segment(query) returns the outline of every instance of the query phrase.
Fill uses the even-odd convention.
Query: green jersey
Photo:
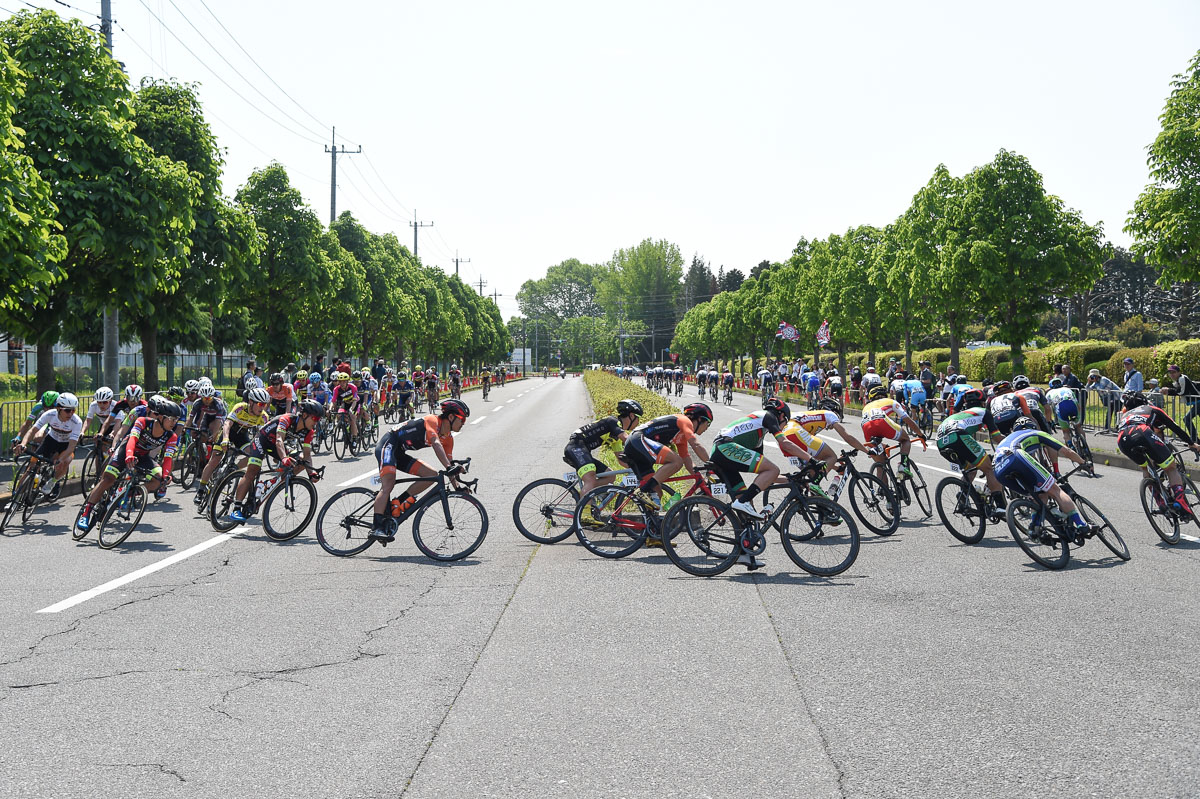
[[[716,444],[731,442],[751,450],[762,451],[763,441],[767,432],[776,437],[782,435],[782,428],[778,419],[773,413],[766,411],[752,413],[735,421],[720,431],[717,436]]]

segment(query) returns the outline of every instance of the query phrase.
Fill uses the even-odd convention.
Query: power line
[[[365,161],[379,179],[385,191],[392,197],[395,202],[407,215],[411,210],[402,203],[390,189],[387,182],[375,167],[368,154],[364,154]]]
[[[367,187],[379,202],[382,208],[386,208],[389,204],[376,192],[364,175],[351,160],[350,165],[364,182]],[[408,222],[405,218],[377,208],[383,215],[400,222]],[[367,199],[364,194],[363,199]]]
[[[250,101],[233,87],[219,74],[200,58],[150,7],[144,0],[137,0],[182,47],[219,81],[238,97],[265,117],[291,134],[311,143],[323,145],[322,141],[310,138],[288,127],[278,120],[265,112],[261,107]]]

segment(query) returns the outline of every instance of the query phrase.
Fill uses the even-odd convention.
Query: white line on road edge
[[[470,423],[470,424],[474,425],[479,423],[486,419],[488,417],[484,416],[480,416],[480,417]]]
[[[514,402],[516,398],[514,398],[509,400],[508,400],[506,404]]]
[[[226,541],[247,530],[247,526],[242,526],[228,533],[218,535],[199,544],[123,576],[81,593],[36,612],[38,613],[56,613],[74,606],[160,570]]]
[[[503,406],[497,406],[497,407],[493,409],[493,413],[504,409],[505,406],[501,405]]]
[[[337,485],[339,488],[348,486],[352,484],[368,478],[378,473],[378,467],[367,472],[338,484]]]

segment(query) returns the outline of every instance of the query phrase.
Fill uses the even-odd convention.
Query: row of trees
[[[159,350],[251,350],[274,365],[332,346],[342,355],[490,360],[504,356],[511,342],[497,309],[456,278],[422,265],[394,235],[370,233],[347,212],[326,229],[277,162],[255,171],[231,199],[221,191],[222,151],[206,121],[194,85],[144,79],[135,92],[94,31],[44,10],[18,13],[0,24],[0,208],[0,280],[7,289],[0,298],[0,330],[37,344],[39,390],[53,384],[52,349],[61,340],[79,349],[99,350],[103,309],[119,309],[124,340],[141,340],[149,386],[155,388]]]

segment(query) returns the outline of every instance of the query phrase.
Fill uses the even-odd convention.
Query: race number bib
[[[577,478],[576,472],[564,472],[562,478],[563,480],[569,483],[575,482]]]
[[[721,483],[715,483],[711,485],[712,493],[716,496],[727,495],[727,488],[725,484]]]
[[[639,483],[639,482],[635,474],[630,474],[623,476],[621,484],[627,487],[636,487]]]
[[[787,460],[793,467],[797,468],[801,468],[801,462],[799,456],[789,456]]]

